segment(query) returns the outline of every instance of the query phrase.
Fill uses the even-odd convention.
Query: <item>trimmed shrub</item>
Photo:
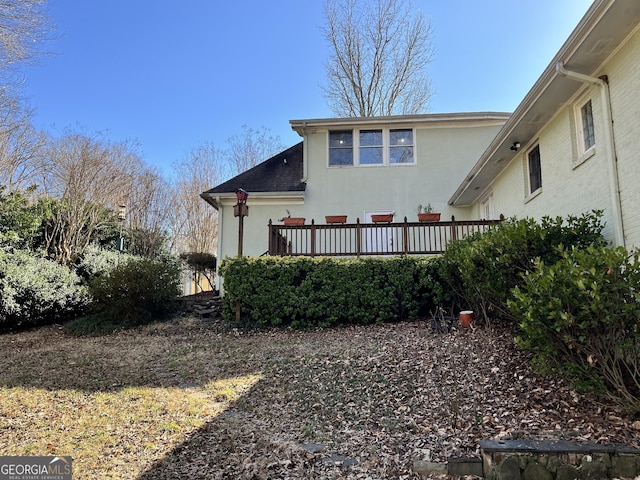
[[[180,263],[174,259],[129,258],[128,260],[120,263],[106,274],[95,278],[90,285],[90,292],[94,301],[94,310],[103,320],[115,325],[128,326],[144,324],[164,317],[177,311],[179,305],[178,298],[181,293],[180,288]]]
[[[559,261],[550,266],[538,260],[535,270],[524,277],[522,285],[514,289],[514,299],[508,303],[519,320],[520,334],[517,341],[521,346],[535,353],[534,364],[541,370],[562,372],[575,380],[578,386],[600,389],[605,387],[612,398],[640,412],[640,262],[637,253],[632,255],[622,248],[594,247],[583,249],[574,248],[558,251]]]
[[[74,317],[82,312],[88,304],[89,298],[86,287],[81,284],[81,279],[67,268],[32,252],[17,250],[10,252],[0,250],[0,327],[11,328],[40,325]]]
[[[494,229],[482,234],[476,234],[449,244],[446,251],[437,261],[437,276],[453,295],[450,302],[458,308],[473,310],[486,319],[498,316],[503,319],[514,321],[515,319],[507,304],[513,288],[522,282],[522,275],[534,269],[536,259],[541,259],[544,263],[551,264],[561,258],[556,247],[561,246],[583,248],[593,245],[604,246],[604,241],[601,234],[603,227],[601,220],[602,212],[596,211],[578,216],[570,216],[565,219],[545,217],[538,223],[532,219],[514,220],[506,220]]]
[[[433,291],[438,289],[429,270],[429,259],[412,257],[346,259],[298,257],[262,257],[258,258],[237,257],[225,259],[219,269],[224,279],[223,314],[230,319],[235,318],[236,301],[240,299],[244,324],[257,326],[282,325],[297,327],[326,326],[359,323],[364,324],[413,319],[433,308]]]

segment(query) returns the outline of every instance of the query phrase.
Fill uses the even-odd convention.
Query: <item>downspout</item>
[[[618,246],[625,246],[624,232],[619,184],[616,152],[610,96],[609,86],[606,77],[599,78],[567,70],[564,66],[563,61],[556,62],[556,72],[561,76],[584,83],[594,84],[600,87],[601,106],[605,124],[604,135],[605,133],[605,154],[608,162],[610,177],[611,200],[614,223],[614,232],[615,244]]]
[[[302,130],[303,136],[303,176],[300,182],[304,183],[307,181],[308,173],[308,164],[307,166],[308,158],[308,147],[306,121],[303,121],[303,126]]]
[[[219,293],[222,297],[223,292],[222,277],[218,274],[219,268],[219,263],[221,258],[222,246],[223,245],[222,238],[222,234],[223,230],[221,227],[223,219],[223,208],[220,196],[216,196],[216,202],[219,207],[218,210],[218,215],[217,248],[216,269],[217,283],[218,285]]]

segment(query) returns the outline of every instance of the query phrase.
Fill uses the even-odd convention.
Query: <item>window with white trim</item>
[[[585,101],[584,100],[576,106],[576,120],[578,144],[579,152],[581,155],[587,152],[595,146],[595,132],[593,114],[592,103],[591,98]]]
[[[343,130],[341,131],[331,131],[329,137],[329,164],[332,166],[353,166],[353,132],[350,130]]]
[[[542,188],[541,161],[539,144],[538,144],[528,151],[527,156],[528,176],[529,180],[528,184],[529,188],[529,193],[532,194]]]
[[[353,166],[368,166],[409,165],[415,164],[415,156],[414,133],[413,129],[357,129],[353,130],[337,130],[329,131],[328,165],[332,167]]]

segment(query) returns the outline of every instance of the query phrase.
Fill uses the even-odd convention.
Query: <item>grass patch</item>
[[[184,343],[185,337],[170,335],[170,325],[159,325],[126,332],[120,332],[99,338],[71,336],[59,327],[51,327],[0,336],[0,348],[7,354],[0,362],[0,455],[71,455],[74,459],[74,478],[99,478],[122,479],[136,478],[226,409],[260,379],[260,373],[250,373],[234,376],[233,372],[204,372],[198,376],[183,377],[179,370],[188,371],[189,352],[211,351],[204,343],[195,349]],[[178,370],[169,366],[174,348],[182,354],[184,361]]]

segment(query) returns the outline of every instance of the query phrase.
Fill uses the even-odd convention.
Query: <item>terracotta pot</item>
[[[380,214],[378,215],[373,215],[371,216],[372,220],[372,222],[377,223],[391,223],[393,220],[393,214]]]
[[[284,225],[295,226],[300,225],[304,225],[305,223],[305,218],[303,217],[286,217],[288,218],[284,218]]]
[[[328,215],[330,216],[325,216],[326,223],[329,224],[338,224],[336,223],[342,224],[346,223],[347,219],[347,215]]]
[[[474,319],[474,315],[473,311],[466,310],[468,311],[461,311],[460,314],[460,320],[462,327],[467,328],[469,328]]]
[[[439,221],[441,216],[441,213],[418,213],[418,220],[421,222],[428,222]]]

